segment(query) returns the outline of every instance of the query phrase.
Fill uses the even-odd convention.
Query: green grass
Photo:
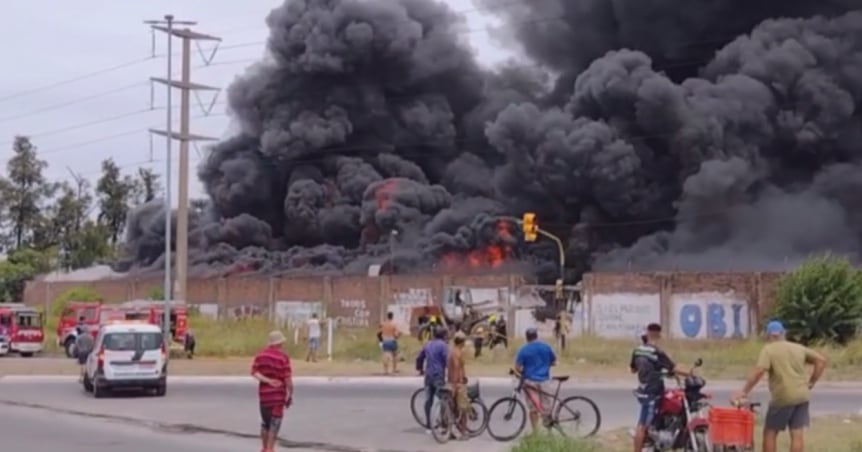
[[[251,356],[262,347],[268,332],[276,328],[281,329],[288,338],[287,350],[296,357],[305,354],[304,340],[295,341],[294,331],[286,327],[280,327],[263,318],[250,318],[230,320],[215,320],[200,316],[191,316],[189,322],[196,335],[198,356],[215,358]],[[701,357],[704,361],[703,374],[709,378],[741,379],[756,361],[763,342],[752,339],[742,341],[724,340],[708,341],[666,340],[661,344],[676,362],[685,365]],[[611,340],[586,336],[577,338],[570,338],[568,350],[558,352],[561,366],[567,367],[566,372],[575,372],[581,376],[617,374],[622,377],[629,377],[628,364],[632,348],[636,343],[632,340]],[[359,330],[336,330],[333,339],[333,359],[340,362],[379,361],[380,355],[375,329]],[[817,347],[829,358],[829,365],[825,379],[853,379],[862,377],[862,339],[843,347]],[[512,362],[514,352],[523,341],[513,340],[508,350],[498,350],[493,353],[485,353],[471,363],[492,366],[505,366]],[[400,341],[401,356],[408,360],[412,359],[421,347],[417,339],[410,337]],[[58,352],[54,339],[55,319],[49,318],[46,327],[48,334],[46,350]],[[326,329],[324,325],[319,356],[326,356]]]
[[[599,443],[593,441],[573,439],[536,433],[522,437],[518,442],[511,450],[511,452],[598,452],[600,449]]]

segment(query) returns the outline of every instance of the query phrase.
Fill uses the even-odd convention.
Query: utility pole
[[[151,129],[149,132],[166,137],[165,196],[165,242],[164,319],[164,329],[166,340],[170,341],[170,303],[171,299],[186,300],[186,280],[188,261],[188,175],[189,171],[188,144],[193,141],[212,141],[216,139],[190,133],[190,92],[204,90],[218,91],[220,89],[194,83],[190,81],[191,63],[191,41],[209,40],[219,43],[222,39],[193,31],[188,28],[176,29],[177,25],[193,26],[197,23],[192,21],[176,21],[172,15],[166,15],[163,20],[144,21],[155,31],[167,33],[167,72],[165,78],[151,77],[150,81],[167,86],[166,105],[166,130]],[[172,278],[171,266],[172,192],[172,140],[180,141],[179,170],[179,189],[177,219],[176,262],[176,282]],[[182,73],[180,82],[172,79],[172,41],[174,37],[182,38]],[[172,131],[172,92],[175,88],[181,90],[180,133]],[[216,45],[209,58],[204,58],[207,64],[211,61],[217,49]]]

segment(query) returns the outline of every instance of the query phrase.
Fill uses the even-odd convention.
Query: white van
[[[95,340],[94,349],[87,359],[82,380],[85,391],[90,392],[97,398],[103,397],[114,388],[154,390],[156,396],[165,396],[167,388],[167,356],[162,332],[159,326],[143,322],[125,321],[102,325]]]

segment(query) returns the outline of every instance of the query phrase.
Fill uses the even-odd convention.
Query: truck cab
[[[0,354],[17,353],[24,357],[30,357],[42,351],[44,338],[43,319],[42,313],[32,308],[19,303],[1,303],[0,308]]]

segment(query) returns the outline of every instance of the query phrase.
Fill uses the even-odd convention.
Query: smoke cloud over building
[[[661,0],[473,0],[504,21],[495,33],[525,54],[528,60],[489,70],[481,68],[467,45],[464,19],[436,0],[288,0],[265,19],[270,30],[267,58],[246,70],[229,88],[229,109],[241,133],[215,145],[198,171],[212,205],[191,220],[190,273],[260,272],[273,273],[364,273],[372,263],[402,272],[519,266],[547,279],[555,277],[557,253],[553,242],[523,245],[517,225],[501,217],[536,212],[540,225],[564,239],[571,280],[586,269],[745,269],[782,267],[812,253],[827,251],[857,255],[862,247],[862,125],[857,111],[862,93],[862,0],[743,0],[669,2]],[[158,269],[163,260],[164,207],[153,203],[131,215],[127,240],[130,259],[118,266],[135,271]]]

